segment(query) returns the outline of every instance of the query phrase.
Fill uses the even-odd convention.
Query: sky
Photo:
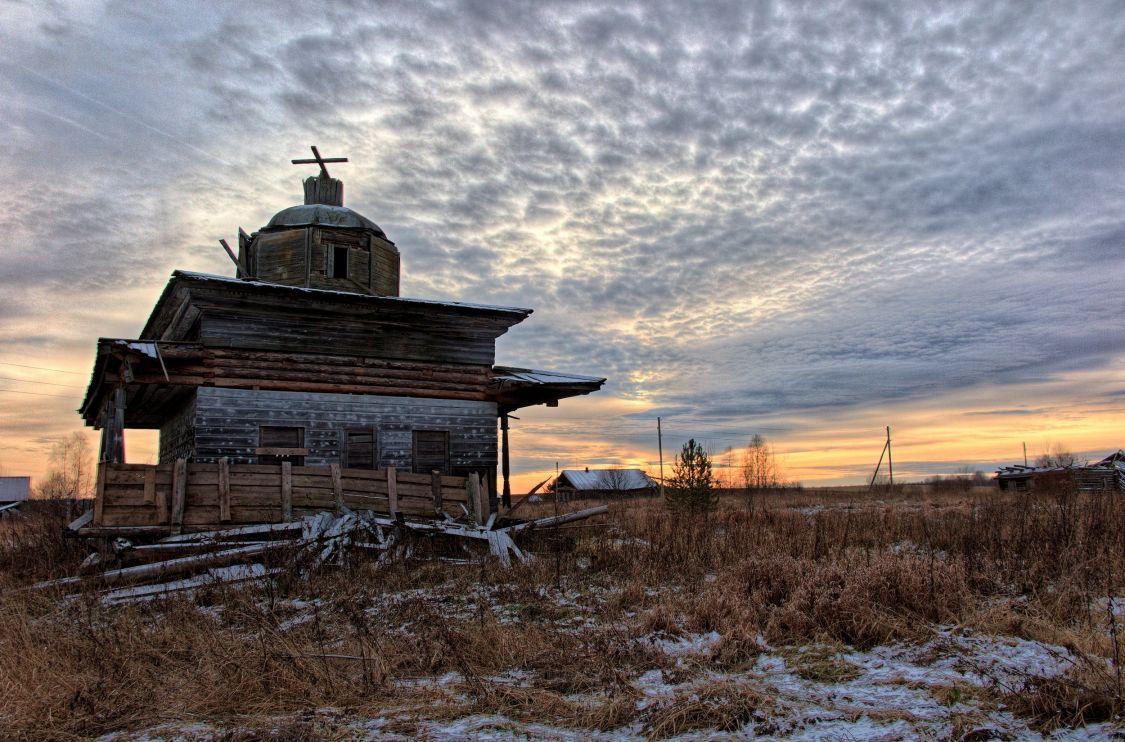
[[[897,475],[908,478],[1016,463],[1054,443],[1096,459],[1125,445],[1125,19],[1120,2],[1036,3],[503,2],[159,3],[0,0],[0,470],[41,476],[52,443],[82,426],[77,413],[98,337],[136,337],[173,268],[232,273],[218,240],[257,229],[282,208],[300,202],[303,169],[288,164],[315,143],[324,155],[350,158],[332,172],[345,181],[345,203],[379,224],[402,251],[402,295],[534,307],[536,313],[498,341],[498,363],[608,377],[604,391],[548,408],[525,409],[511,427],[516,491],[560,468],[657,465],[656,417],[662,421],[666,465],[689,436],[701,440],[723,465],[757,432],[770,440],[788,479],[809,484],[858,483],[870,474],[891,425]],[[130,461],[153,460],[153,434],[131,430],[126,441]]]

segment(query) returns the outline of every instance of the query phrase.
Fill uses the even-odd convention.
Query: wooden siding
[[[195,438],[195,401],[193,395],[179,411],[165,421],[160,428],[159,439],[159,462],[171,462],[178,458],[190,458],[194,452]]]
[[[292,287],[176,273],[167,286],[141,334],[145,340],[183,341],[192,331],[206,346],[361,356],[391,360],[492,366],[495,358],[495,339],[529,315],[531,310],[406,300],[347,292],[310,291]]]
[[[212,348],[196,344],[164,345],[162,367],[157,359],[138,359],[133,366],[134,379],[137,384],[207,386],[286,391],[337,392],[460,399],[482,401],[488,399],[492,376],[488,366],[392,361],[360,356]]]
[[[229,519],[224,520],[220,507],[220,465],[213,463],[187,463],[183,468],[182,528],[199,530],[256,523],[282,522],[287,508],[292,519],[322,511],[336,511],[337,501],[330,467],[295,466],[291,468],[288,508],[284,507],[282,465],[230,464],[227,482],[229,497]],[[175,462],[158,465],[99,464],[99,488],[93,527],[122,528],[166,527],[173,531],[180,510],[174,506]],[[389,514],[386,470],[341,469],[341,503],[350,509]],[[405,516],[435,517],[432,476],[396,471],[398,510]],[[452,515],[461,512],[458,504],[467,502],[467,479],[460,477],[443,476],[439,479],[443,509]]]
[[[328,316],[321,314],[304,314],[278,306],[266,311],[258,311],[249,308],[204,313],[199,337],[204,343],[218,346],[265,350],[352,354],[399,360],[427,361],[492,366],[495,358],[495,334],[467,318],[453,324],[420,317],[413,321],[397,322],[391,316],[382,322],[378,316],[364,316],[354,308],[351,313]]]
[[[254,269],[257,279],[288,285],[305,286],[307,279],[306,250],[306,229],[296,229],[262,234],[255,237],[252,248]]]
[[[372,235],[370,239],[371,267],[372,278],[370,286],[376,295],[393,296],[399,296],[400,290],[400,255],[397,249],[390,243]]]
[[[233,463],[256,463],[260,426],[299,426],[304,428],[305,464],[312,466],[340,463],[347,429],[373,428],[378,436],[379,469],[391,466],[410,472],[413,462],[412,437],[414,429],[449,431],[450,466],[468,469],[494,469],[497,463],[496,404],[488,402],[289,392],[255,391],[202,387],[197,390],[196,404],[194,461],[213,462],[226,456]]]

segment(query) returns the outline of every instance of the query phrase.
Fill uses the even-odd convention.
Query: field
[[[107,608],[93,591],[70,599],[23,588],[39,579],[76,573],[86,547],[58,536],[65,517],[46,508],[0,522],[0,736],[33,739],[512,739],[904,739],[1119,739],[1125,732],[1122,668],[1125,625],[1125,500],[1119,496],[1082,496],[1064,490],[1015,497],[987,489],[951,493],[909,488],[897,491],[815,490],[723,495],[718,512],[698,517],[675,516],[657,500],[613,501],[610,516],[537,534],[535,563],[504,570],[488,559],[454,562],[428,558],[429,544],[417,543],[414,558],[382,565],[360,556],[346,567],[254,586],[208,588],[191,596]],[[528,506],[546,515],[554,504]]]

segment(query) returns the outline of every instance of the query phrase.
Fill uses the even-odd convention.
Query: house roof
[[[169,287],[179,279],[185,279],[197,282],[235,284],[246,287],[291,292],[300,292],[309,296],[322,296],[335,300],[341,297],[376,303],[386,303],[399,306],[408,306],[412,305],[497,312],[525,317],[533,313],[533,309],[525,308],[455,301],[437,300],[359,294],[355,292],[297,286],[191,271],[173,270]]]
[[[0,476],[0,503],[28,500],[30,492],[30,476]]]
[[[584,471],[580,470],[565,470],[560,473],[559,479],[568,483],[578,491],[622,491],[654,488],[658,486],[657,481],[639,469],[609,469],[605,470]]]

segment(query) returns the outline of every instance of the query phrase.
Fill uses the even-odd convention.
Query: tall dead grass
[[[832,495],[810,509],[807,492],[744,501],[729,497],[715,514],[679,517],[650,500],[620,502],[602,526],[555,529],[532,538],[536,562],[507,572],[488,560],[466,565],[413,561],[381,566],[358,558],[349,567],[257,587],[223,588],[151,604],[104,608],[93,591],[72,599],[17,589],[39,579],[75,572],[83,551],[60,536],[63,517],[47,513],[0,524],[0,682],[8,691],[0,713],[3,736],[73,738],[185,719],[236,720],[328,707],[376,715],[395,709],[422,715],[490,711],[584,728],[610,729],[638,720],[655,736],[705,725],[736,725],[754,717],[767,701],[736,688],[720,688],[693,708],[671,707],[637,711],[631,680],[644,671],[670,667],[668,658],[639,636],[718,632],[721,638],[711,662],[720,667],[749,666],[761,651],[759,637],[780,645],[828,640],[862,647],[925,636],[935,624],[954,624],[1066,645],[1090,660],[1083,672],[1010,691],[1012,707],[1046,724],[1085,722],[1122,713],[1119,651],[1110,614],[1095,609],[1098,599],[1125,591],[1125,503],[1120,496],[1083,496],[1060,490],[1031,496],[974,495],[903,500]],[[433,678],[453,674],[456,698],[432,686]],[[497,680],[513,672],[530,679],[531,689]],[[574,702],[575,692],[595,700]]]

